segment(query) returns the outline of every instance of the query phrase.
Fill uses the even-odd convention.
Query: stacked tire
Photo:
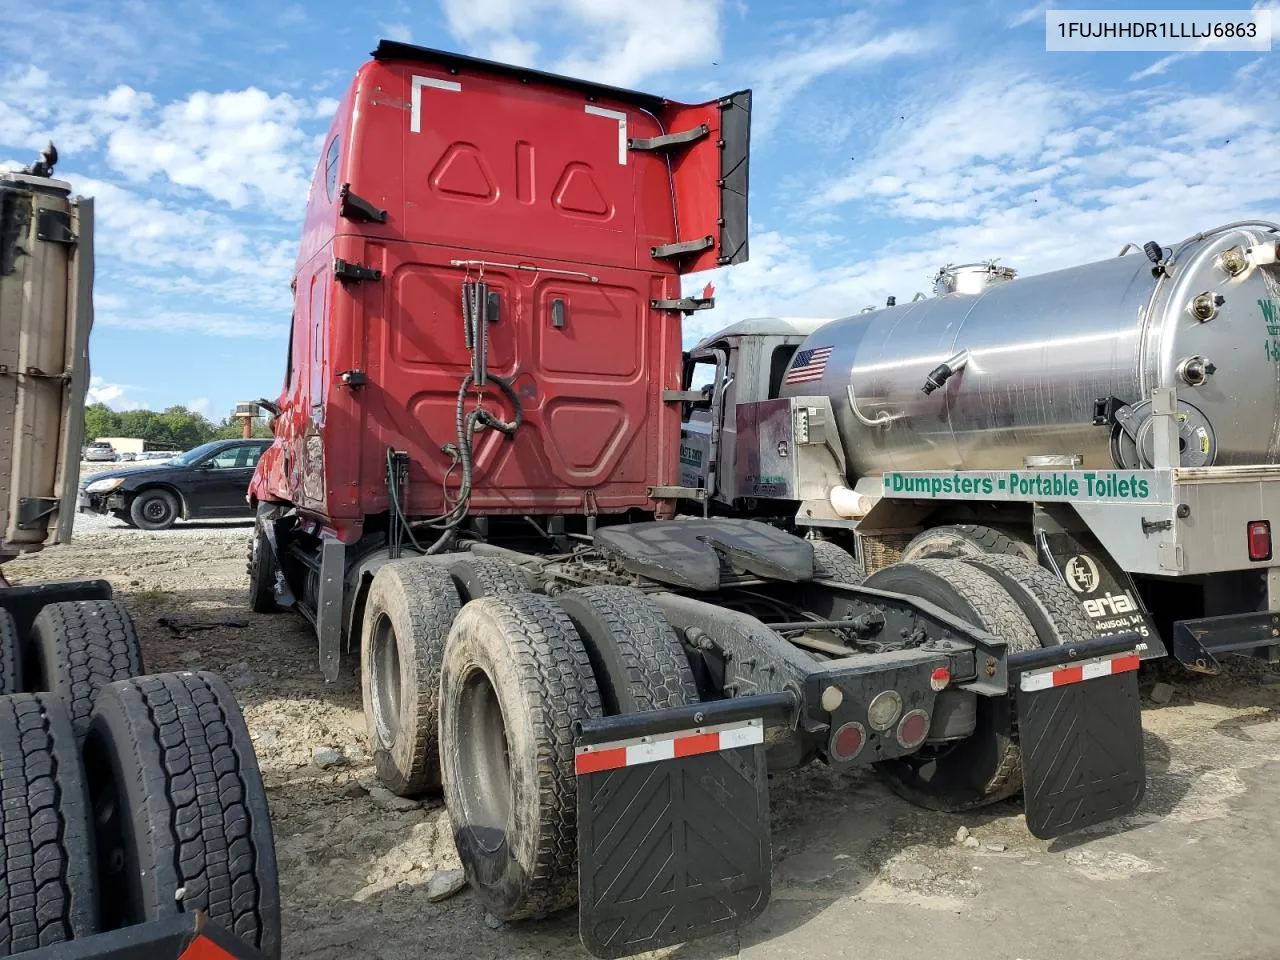
[[[43,607],[25,632],[8,612],[0,609],[0,958],[196,910],[268,957],[280,956],[280,913],[274,847],[262,780],[239,706],[222,680],[213,674],[188,672],[145,676],[137,632],[124,606],[110,599],[53,603]]]

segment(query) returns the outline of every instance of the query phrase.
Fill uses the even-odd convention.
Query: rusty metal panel
[[[69,307],[77,310],[92,288],[80,290],[79,278],[72,276],[76,242],[73,225],[80,220],[71,203],[69,183],[16,172],[0,178],[0,557],[42,547],[49,538],[50,523],[74,510],[75,478],[67,482],[67,471],[78,471],[79,452],[74,421],[82,421],[83,388],[87,383],[87,371],[80,370],[80,393],[73,399],[69,386],[73,379],[69,357],[88,336],[76,340],[76,323],[69,323]],[[68,489],[71,497],[68,510],[59,510]],[[77,448],[68,450],[68,441],[75,438]],[[73,331],[72,346],[68,347],[69,326]]]

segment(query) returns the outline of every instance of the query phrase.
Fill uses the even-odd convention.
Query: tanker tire
[[[1022,788],[1019,748],[1012,735],[1014,705],[1010,696],[988,697],[977,695],[977,729],[965,739],[933,748],[927,746],[914,755],[875,763],[876,769],[892,791],[915,805],[934,810],[957,812],[988,805],[1015,795]],[[1038,648],[1039,642],[1031,623],[1010,594],[986,572],[960,561],[935,559],[894,564],[869,576],[865,586],[910,595],[927,601],[1005,640],[1011,653]]]
[[[90,811],[84,776],[69,718],[60,699],[46,693],[0,696],[0,956],[8,956],[88,936],[99,932]]]
[[[585,647],[598,685],[602,707],[606,716],[623,715],[692,704],[700,700],[689,661],[677,637],[658,607],[640,591],[626,586],[595,586],[564,591],[554,599],[568,615]]]
[[[530,592],[530,585],[523,572],[514,564],[500,558],[470,555],[465,555],[447,564],[462,604],[484,597],[494,596],[499,597]]]
[[[401,797],[437,791],[441,788],[438,725],[440,673],[446,639],[461,606],[453,579],[443,567],[414,557],[387,563],[376,572],[366,598],[361,640],[361,680],[363,705],[377,776],[387,788]]]
[[[180,513],[178,501],[174,495],[163,489],[149,489],[137,494],[130,505],[129,512],[135,526],[146,531],[160,531],[172,527]]]
[[[995,578],[1015,600],[1035,629],[1041,648],[1085,642],[1096,638],[1096,633],[1079,601],[1065,584],[1049,571],[1035,563],[1016,556],[988,555],[964,558],[963,562],[982,570]]]
[[[54,602],[43,607],[33,623],[23,657],[27,691],[49,691],[60,697],[69,711],[77,740],[82,740],[88,728],[95,701],[102,688],[116,681],[142,675],[144,668],[137,629],[127,610],[116,599]]]
[[[1015,531],[977,524],[952,524],[931,528],[916,536],[905,548],[900,562],[909,562],[924,559],[961,559],[965,557],[990,554],[1020,556],[1032,561],[1036,560],[1035,550],[1031,543]]]
[[[102,690],[84,746],[84,757],[93,809],[103,927],[115,929],[200,910],[212,921],[274,959],[280,956],[281,915],[273,835],[260,771],[240,709],[226,684],[215,674],[186,672],[146,676],[118,682]]]
[[[829,541],[818,540],[812,542],[814,555],[813,574],[814,579],[828,580],[860,586],[866,578],[865,568],[848,551]]]
[[[21,645],[18,628],[12,615],[6,610],[0,608],[0,696],[22,692],[24,686]]]
[[[454,838],[467,878],[486,908],[502,920],[540,918],[572,905],[577,898],[577,836],[574,722],[601,715],[600,698],[588,655],[567,615],[551,598],[531,593],[483,598],[464,607],[448,637],[441,680],[440,733],[445,800],[454,829]]]
[[[279,607],[276,601],[275,586],[276,576],[279,571],[279,566],[264,530],[262,517],[258,515],[255,519],[253,534],[249,545],[247,571],[249,579],[249,604],[252,611],[259,613],[268,613],[279,612]]]

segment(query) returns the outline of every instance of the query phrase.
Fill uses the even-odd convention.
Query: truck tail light
[[[919,747],[926,739],[930,726],[929,715],[922,710],[917,709],[909,712],[903,717],[897,728],[897,738],[901,746],[909,750]]]
[[[863,726],[857,722],[848,722],[840,727],[832,737],[829,748],[832,758],[839,762],[845,762],[854,759],[861,751],[866,742],[866,735]]]
[[[1273,553],[1270,520],[1258,520],[1247,523],[1247,538],[1249,559],[1254,562],[1271,560]]]

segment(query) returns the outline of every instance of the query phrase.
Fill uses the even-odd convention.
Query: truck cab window
[[[340,138],[336,135],[331,142],[326,153],[325,170],[326,196],[330,201],[333,197],[338,172],[339,150]]]
[[[690,390],[701,391],[704,395],[706,405],[710,405],[717,377],[717,367],[714,360],[706,359],[700,359],[686,364],[685,373],[685,389]]]
[[[799,345],[784,345],[775,348],[771,355],[769,388],[768,397],[773,398],[778,398],[784,376]]]

